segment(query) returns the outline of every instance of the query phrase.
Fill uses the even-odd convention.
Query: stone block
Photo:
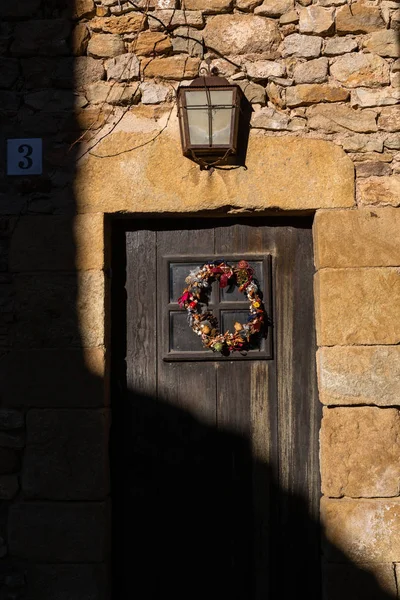
[[[236,4],[235,2],[237,8],[243,11],[249,11],[249,12],[254,10],[254,8],[262,3],[262,0],[236,0]]]
[[[364,178],[374,176],[388,176],[392,174],[392,169],[390,165],[381,161],[377,161],[373,162],[364,162],[360,164],[356,164],[356,178]]]
[[[267,17],[278,17],[289,11],[293,9],[294,5],[293,0],[265,0],[261,5],[257,6],[254,10],[254,14]]]
[[[151,78],[156,77],[163,79],[177,80],[178,81],[182,79],[192,79],[198,75],[200,64],[200,59],[198,58],[188,57],[184,55],[179,55],[163,58],[143,59],[141,63],[141,71],[143,76]]]
[[[321,498],[321,519],[327,540],[325,551],[328,560],[334,560],[340,562],[351,560],[356,563],[370,562],[375,563],[400,562],[400,498],[384,499],[335,499]]]
[[[396,207],[400,206],[400,175],[390,175],[392,176],[380,177],[374,177],[361,181],[357,185],[359,194],[360,202],[365,205],[390,205]]]
[[[322,43],[322,38],[317,36],[310,37],[310,36],[294,33],[284,38],[282,46],[282,56],[289,56],[309,58],[314,58],[318,57],[321,51]]]
[[[23,428],[25,423],[24,414],[20,411],[11,409],[1,408],[0,411],[0,430],[4,431],[18,429]]]
[[[86,56],[79,56],[75,58],[73,67],[74,73],[74,80],[76,89],[80,90],[84,89],[88,85],[97,81],[104,79],[105,72],[103,64],[101,60],[95,60],[94,58]],[[109,59],[113,61],[117,59]]]
[[[246,80],[244,81],[239,81],[238,84],[242,90],[245,96],[250,103],[254,103],[258,104],[265,105],[266,101],[266,92],[265,88],[261,85]]]
[[[150,56],[156,54],[163,54],[168,52],[171,50],[172,46],[170,39],[166,34],[162,32],[145,31],[139,33],[137,38],[132,44],[131,51],[140,56]]]
[[[243,61],[242,66],[248,76],[256,80],[263,80],[267,79],[272,76],[279,77],[283,76],[285,73],[285,66],[279,62],[267,60],[258,60],[253,62],[247,61]]]
[[[253,113],[251,120],[251,125],[253,128],[279,131],[280,130],[289,130],[289,117],[284,113],[275,110],[271,107],[265,107]]]
[[[73,54],[76,56],[81,56],[85,54],[90,37],[89,31],[87,27],[84,23],[78,23],[75,27],[72,33],[71,45]]]
[[[383,30],[372,33],[363,40],[363,47],[370,51],[383,57],[388,57],[397,58],[400,54],[400,43],[398,33],[393,30]]]
[[[0,382],[2,393],[2,400],[5,406],[38,407],[102,407],[105,403],[104,364],[104,350],[100,348],[91,348],[84,351],[80,349],[50,349],[13,351],[4,356],[0,364]]]
[[[314,221],[314,250],[316,269],[322,268],[396,266],[400,265],[400,240],[398,234],[400,230],[400,211],[390,207],[371,209],[361,208],[355,211],[318,211]]]
[[[99,81],[90,85],[89,85],[86,91],[86,97],[90,103],[103,105],[105,103],[112,105],[124,105],[137,104],[140,99],[140,86],[138,82],[129,84],[112,81],[107,82],[103,81]]]
[[[328,58],[322,57],[317,59],[308,61],[303,63],[298,63],[293,70],[293,77],[296,84],[307,83],[321,83],[327,80],[328,68]]]
[[[188,10],[201,11],[205,14],[213,14],[218,13],[229,12],[232,8],[233,0],[183,0],[182,4],[184,9]]]
[[[216,209],[228,205],[234,210],[238,208],[261,210],[272,207],[288,210],[354,206],[354,165],[339,146],[320,140],[250,136],[246,162],[249,170],[216,171],[210,181],[209,174],[199,170],[193,171],[192,163],[182,158],[176,117],[171,117],[170,128],[150,144],[143,146],[140,153],[132,153],[122,159],[120,152],[125,148],[131,148],[154,137],[154,132],[139,135],[132,132],[127,132],[110,135],[97,148],[98,154],[115,155],[108,158],[97,159],[91,156],[79,168],[76,185],[78,212],[114,212],[119,210],[137,212],[187,212]],[[133,184],[141,176],[141,187]],[[111,179],[106,175],[111,170],[115,176]],[[184,176],[186,185],[179,184]],[[293,174],[287,178],[288,170]]]
[[[362,344],[400,344],[400,272],[398,268],[382,267],[377,268],[343,269],[323,269],[317,273],[315,282],[317,333],[318,345],[324,346]]]
[[[380,598],[396,598],[396,582],[392,563],[362,563],[360,564],[325,564],[323,570],[323,596],[324,600],[354,600],[359,597],[365,600],[377,600]]]
[[[20,218],[13,234],[10,247],[10,268],[12,272],[31,271],[65,271],[77,269],[102,269],[104,264],[104,249],[103,214],[91,215],[91,219],[80,216],[73,217],[65,216],[29,216]]]
[[[351,135],[351,137],[345,138],[341,143],[344,150],[352,152],[356,152],[375,153],[373,152],[382,153],[383,151],[383,140],[380,138],[360,133],[360,134]],[[360,111],[358,114],[364,115],[365,111]]]
[[[19,470],[20,466],[20,460],[18,451],[14,449],[10,448],[6,448],[2,447],[4,448],[0,448],[0,473],[1,475],[14,473]]]
[[[280,40],[278,25],[274,20],[258,16],[234,14],[232,15],[218,15],[209,19],[204,30],[204,41],[210,53],[214,50],[223,55],[259,54],[259,58],[275,58]]]
[[[0,447],[18,449],[24,448],[25,444],[25,437],[23,433],[16,433],[0,432]]]
[[[95,12],[95,7],[94,0],[74,0],[72,8],[72,16],[74,19],[87,18],[94,16]]]
[[[353,38],[349,37],[336,37],[329,39],[327,39],[325,43],[324,54],[328,56],[332,56],[339,55],[352,52],[358,49],[357,41]]]
[[[400,89],[391,86],[387,86],[382,89],[377,89],[359,88],[351,91],[351,105],[355,107],[364,107],[385,106],[398,104],[400,97]]]
[[[203,39],[202,32],[190,27],[179,27],[175,29],[172,39],[172,48],[174,53],[178,53],[183,52],[188,54],[190,56],[203,58]]]
[[[316,35],[328,35],[333,32],[334,26],[334,8],[326,8],[319,6],[313,5],[301,9],[299,15],[299,29],[300,33]]]
[[[106,559],[109,549],[109,507],[107,502],[89,503],[72,503],[31,502],[14,504],[10,508],[8,526],[8,538],[10,554],[17,558],[38,562],[99,563]]]
[[[167,101],[171,93],[170,88],[165,85],[148,82],[143,82],[140,87],[141,91],[141,100],[142,104],[159,104],[163,102]]]
[[[400,412],[396,409],[384,409],[373,407],[341,408],[324,408],[320,438],[321,458],[322,494],[331,497],[392,497],[398,494],[400,475]]]
[[[202,13],[199,11],[175,10],[167,9],[165,10],[156,10],[152,13],[148,14],[149,27],[151,31],[163,31],[173,29],[180,26],[186,26],[198,28],[202,28],[204,25],[204,19]]]
[[[371,87],[379,87],[390,83],[389,74],[389,65],[384,59],[377,55],[357,53],[350,53],[337,58],[330,68],[331,75],[338,81],[349,87],[353,88],[362,86]]]
[[[400,150],[400,136],[397,134],[391,134],[387,136],[386,136],[384,140],[384,148],[387,149],[396,150]],[[386,154],[389,156],[394,157],[390,154]],[[387,161],[391,163],[391,160]]]
[[[19,488],[19,483],[18,476],[9,474],[7,475],[0,475],[0,500],[6,500],[10,501],[17,495]]]
[[[109,492],[108,461],[108,414],[101,410],[63,409],[30,409],[27,414],[27,433],[21,480],[22,492],[25,498],[34,499],[63,500],[103,500]]]
[[[92,31],[113,34],[132,34],[144,30],[146,23],[146,18],[141,12],[134,12],[120,16],[102,17],[92,19],[89,23],[89,26]]]
[[[369,110],[359,110],[352,108],[348,105],[340,104],[329,106],[321,104],[307,108],[308,124],[311,129],[324,131],[326,133],[338,133],[351,131],[356,132],[376,132],[378,128],[376,121],[377,115],[375,111]]]
[[[384,107],[381,111],[379,116],[378,121],[379,128],[389,132],[395,132],[400,131],[400,107]]]
[[[96,347],[102,345],[104,341],[104,274],[100,271],[80,271],[76,276],[67,274],[20,274],[15,277],[15,317],[16,321],[13,328],[14,347],[19,348],[67,347],[72,346]]]
[[[29,21],[18,23],[15,28],[14,41],[11,47],[12,54],[20,56],[40,56],[69,55],[69,50],[67,40],[70,33],[70,22],[65,19],[49,19],[47,20],[35,20],[34,25]]]
[[[109,59],[105,61],[105,66],[107,74],[107,80],[112,80],[121,82],[135,80],[133,79],[138,79],[139,75],[140,62],[136,55],[131,53],[128,53]]]
[[[32,564],[27,566],[26,575],[26,585],[24,591],[25,600],[66,600],[70,599],[79,600],[106,600],[109,598],[108,579],[108,566],[104,564]]]
[[[352,2],[351,8],[347,5],[341,7],[337,10],[336,19],[336,32],[340,34],[347,33],[357,34],[374,32],[376,30],[385,28],[385,24],[381,16],[380,11],[378,6],[369,6],[361,1]]]
[[[96,58],[108,58],[123,54],[125,51],[125,45],[121,37],[118,35],[98,33],[93,35],[90,40],[87,48],[88,54]]]
[[[287,106],[292,107],[313,104],[321,102],[339,102],[347,100],[349,96],[349,91],[341,87],[328,84],[300,84],[287,89],[286,94],[286,102]]]

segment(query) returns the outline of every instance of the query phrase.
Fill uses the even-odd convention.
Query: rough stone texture
[[[106,600],[109,596],[107,577],[108,567],[103,564],[43,564],[37,565],[27,565],[27,588],[24,592],[26,600],[66,600],[72,598],[75,600]]]
[[[318,211],[315,217],[313,229],[314,237],[314,252],[316,269],[328,267],[338,268],[349,267],[395,266],[400,265],[400,240],[397,233],[400,229],[400,211],[387,207],[388,208],[361,209],[354,211]]]
[[[172,138],[166,132],[151,144],[144,146],[140,152],[103,159],[90,157],[80,165],[76,185],[78,208],[80,212],[146,211],[150,212],[201,211],[228,205],[238,208],[262,209],[269,207],[278,207],[284,210],[321,207],[354,206],[354,166],[340,148],[324,141],[314,140],[266,138],[255,136],[249,138],[248,170],[216,171],[211,179],[208,173],[193,169],[192,164],[181,156],[177,129]],[[112,154],[147,140],[152,134],[137,136],[127,133],[110,135],[97,149],[98,154]],[[111,180],[106,175],[110,168],[116,176]],[[185,186],[177,185],[181,178],[185,177]],[[134,184],[140,175],[142,186]],[[288,170],[294,175],[288,179]]]
[[[75,500],[101,500],[108,494],[109,490],[107,453],[108,455],[108,417],[104,411],[94,410],[71,409],[61,410],[32,409],[28,411],[26,424],[27,434],[21,482],[23,496],[30,499]]]
[[[378,597],[387,594],[387,598],[395,598],[397,593],[397,587],[392,563],[358,563],[356,564],[328,564],[324,565],[323,574],[323,586],[324,600],[354,600],[358,597],[364,600],[377,600]]]
[[[391,497],[398,495],[400,479],[400,412],[396,409],[383,410],[375,407],[342,408],[324,408],[320,438],[321,456],[322,493],[331,497]]]
[[[113,16],[105,18],[97,18],[93,19],[89,22],[89,26],[92,31],[115,34],[132,34],[141,31],[144,27],[146,20],[145,16],[141,13],[137,12],[133,12],[122,16]]]
[[[29,21],[18,23],[15,28],[14,41],[11,47],[11,51],[14,55],[23,56],[39,56],[69,55],[69,50],[68,45],[66,40],[70,33],[70,22],[65,19],[50,19],[48,20],[35,20],[35,27]]]
[[[378,120],[379,128],[390,132],[400,131],[400,107],[384,107],[381,111]]]
[[[181,26],[188,26],[198,28],[202,28],[204,24],[204,20],[201,11],[173,10],[157,10],[148,14],[148,18],[150,30],[155,31],[175,28]]]
[[[289,11],[293,8],[294,4],[293,0],[265,0],[262,4],[254,9],[254,14],[267,17],[276,17],[280,16]]]
[[[381,177],[373,177],[359,182],[358,186],[359,196],[361,203],[367,205],[390,205],[395,207],[400,206],[400,175],[391,175],[393,176]]]
[[[75,56],[81,56],[85,54],[90,36],[89,31],[87,27],[84,23],[78,23],[75,27],[72,33],[72,37],[71,41],[72,51]]]
[[[312,60],[304,63],[300,63],[295,66],[293,73],[293,77],[296,84],[303,83],[321,83],[327,80],[328,64],[328,59],[323,57],[318,59]]]
[[[86,99],[93,104],[102,104],[106,102],[112,105],[129,105],[138,102],[140,97],[140,86],[138,82],[130,84],[117,83],[113,81],[107,82],[103,81],[99,81],[88,86],[86,92]]]
[[[289,56],[311,58],[319,57],[323,41],[321,37],[311,37],[306,35],[302,35],[297,33],[293,33],[285,38],[283,43],[282,52],[282,56]]]
[[[140,87],[142,96],[141,100],[143,104],[159,104],[167,100],[171,93],[171,89],[164,85],[147,82],[143,82]]]
[[[290,11],[282,15],[279,20],[280,25],[284,25],[288,24],[297,23],[299,20],[299,16],[296,10],[290,10]]]
[[[392,562],[400,562],[400,499],[376,499],[372,500],[332,499],[322,498],[321,505],[321,520],[324,526],[328,542],[325,550],[329,559],[344,561],[352,560],[356,563],[365,562],[377,563]],[[335,547],[342,551],[346,557],[335,552]]]
[[[382,139],[374,137],[369,135],[363,134],[356,134],[344,139],[341,144],[344,150],[352,152],[376,152],[381,153],[383,150],[383,143]],[[363,114],[368,111],[364,111],[360,114]]]
[[[74,0],[72,14],[73,19],[79,19],[83,17],[89,18],[95,14],[95,5],[93,0]]]
[[[254,10],[254,8],[262,3],[262,0],[236,0],[236,7],[241,10],[246,11],[250,11]]]
[[[349,96],[349,92],[346,90],[340,87],[327,84],[301,84],[287,89],[286,94],[286,103],[288,107],[293,107],[323,102],[338,102],[346,100]]]
[[[400,272],[398,268],[388,268],[323,269],[316,274],[316,312],[318,345],[385,344],[400,344]]]
[[[357,41],[353,38],[337,38],[327,39],[325,44],[324,53],[328,56],[333,56],[351,52],[358,49]]]
[[[15,472],[19,470],[20,466],[20,460],[18,452],[14,449],[10,448],[0,448],[0,472],[3,476],[3,474],[10,474]]]
[[[193,56],[203,57],[203,38],[202,33],[195,29],[188,27],[178,27],[174,32],[174,36],[172,40],[173,53],[183,52]]]
[[[5,406],[42,407],[101,407],[105,405],[106,400],[105,396],[106,388],[104,384],[104,352],[103,348],[77,349],[52,349],[13,351],[7,354],[0,363],[0,379],[2,394],[2,400]]]
[[[233,0],[182,0],[183,8],[190,10],[194,10],[201,11],[205,14],[210,14],[215,13],[226,12],[231,10],[233,4]]]
[[[352,91],[351,101],[352,106],[369,107],[378,106],[382,106],[398,104],[400,100],[400,89],[396,89],[395,87],[386,87],[382,89],[373,90],[365,88],[359,88]]]
[[[348,87],[357,87],[361,86],[374,87],[379,87],[384,84],[389,84],[389,65],[384,59],[376,55],[357,53],[351,53],[340,56],[330,68],[330,72],[334,78]]]
[[[103,58],[113,57],[125,53],[125,46],[123,40],[117,35],[102,34],[100,33],[92,36],[88,44],[88,54],[94,57]]]
[[[282,77],[285,73],[285,67],[280,63],[273,61],[265,60],[252,62],[244,61],[243,66],[245,67],[247,75],[252,78],[259,80],[267,79],[272,76]]]
[[[19,483],[17,475],[0,475],[0,500],[11,500],[17,495],[19,488]]]
[[[377,6],[369,6],[360,1],[351,4],[351,8],[347,5],[339,8],[336,15],[336,31],[339,33],[368,33],[373,32],[379,29],[384,29],[385,25]]]
[[[398,33],[393,30],[384,30],[375,32],[368,36],[363,41],[363,47],[367,48],[370,51],[384,57],[388,57],[397,58],[400,53],[400,43]]]
[[[103,214],[93,215],[89,218],[83,215],[79,215],[73,218],[65,216],[29,216],[20,218],[13,235],[10,250],[10,267],[13,272],[26,271],[65,271],[77,269],[102,269],[104,264]]]
[[[400,346],[358,346],[350,347],[336,346],[320,348],[317,353],[317,361],[319,396],[322,403],[328,405],[351,405],[362,404],[384,406],[392,406],[399,405],[400,391]]]
[[[101,562],[106,558],[108,551],[108,528],[109,508],[107,503],[67,503],[31,502],[16,504],[10,507],[8,530],[8,537],[10,552],[13,556],[31,561],[44,562],[70,562],[74,563]]]
[[[277,111],[270,107],[266,107],[259,110],[252,115],[251,123],[252,127],[264,129],[269,130],[287,130],[289,123],[289,117],[285,114]]]
[[[400,150],[400,138],[398,134],[391,134],[384,138],[384,147],[388,149],[396,150]]]
[[[235,14],[233,15],[218,15],[209,19],[204,30],[204,39],[209,51],[216,50],[223,55],[238,55],[252,53],[257,53],[265,58],[272,57],[276,52],[280,41],[280,37],[277,24],[274,20],[256,16]]]
[[[334,25],[334,9],[330,8],[325,8],[314,5],[300,9],[299,29],[300,33],[318,35],[329,34],[333,31]]]
[[[146,59],[141,63],[141,69],[143,75],[150,78],[154,77],[158,77],[161,79],[170,79],[174,80],[191,79],[198,75],[200,64],[200,59],[198,58],[186,57],[182,55],[162,58]]]
[[[128,53],[106,60],[105,65],[107,76],[107,80],[124,81],[128,81],[136,79],[139,77],[140,63],[135,54]]]
[[[74,80],[76,89],[81,90],[91,83],[98,81],[104,78],[105,73],[102,61],[93,59],[95,58],[84,56],[80,56],[75,59],[74,66]]]
[[[380,161],[372,161],[370,162],[364,162],[360,164],[356,164],[356,177],[358,178],[362,177],[363,178],[375,176],[388,176],[392,174],[392,170],[390,165],[384,162]]]
[[[17,347],[32,348],[78,346],[93,347],[102,345],[104,341],[104,274],[99,271],[79,271],[78,276],[66,274],[19,274],[14,278],[15,298],[15,309],[16,321],[13,326],[14,332],[14,342]]]
[[[166,34],[161,32],[144,31],[139,33],[137,39],[132,44],[131,51],[140,56],[150,56],[154,54],[162,54],[168,52],[172,47],[170,40]]]
[[[308,123],[310,129],[321,130],[327,133],[337,133],[349,131],[360,132],[373,132],[377,131],[376,116],[376,112],[369,110],[357,110],[352,108],[347,105],[338,105],[328,106],[322,105],[313,106],[307,109]]]
[[[247,99],[251,103],[256,103],[264,105],[266,101],[266,93],[265,88],[261,85],[251,82],[246,81],[242,82],[238,83]]]

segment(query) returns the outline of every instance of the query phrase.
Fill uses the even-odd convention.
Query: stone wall
[[[400,352],[400,180],[399,3],[394,1],[288,0],[141,0],[136,3],[113,0],[22,0],[0,4],[0,37],[2,145],[6,137],[42,137],[45,143],[43,176],[7,178],[1,160],[0,209],[0,377],[1,381],[0,438],[0,598],[54,600],[59,598],[107,599],[108,520],[109,516],[107,463],[109,334],[106,296],[109,288],[106,213],[239,214],[314,212],[319,391],[324,410],[321,434],[322,518],[326,534],[325,599],[350,598],[361,571],[343,563],[341,555],[373,575],[387,594],[396,597],[400,558],[399,458]],[[177,85],[196,77],[208,56],[220,73],[239,84],[254,108],[245,169],[207,173],[181,155],[175,101]]]

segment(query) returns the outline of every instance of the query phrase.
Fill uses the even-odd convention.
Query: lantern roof
[[[226,78],[215,75],[208,75],[206,76],[201,76],[196,78],[191,82],[189,86],[185,86],[190,88],[195,87],[201,88],[208,87],[214,87],[227,86],[231,87],[236,84],[232,85]]]

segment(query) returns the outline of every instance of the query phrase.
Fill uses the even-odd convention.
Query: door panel
[[[318,514],[319,495],[318,438],[320,410],[316,392],[311,222],[307,220],[256,219],[250,220],[201,220],[136,222],[125,227],[126,253],[126,389],[123,402],[125,474],[122,536],[130,542],[123,576],[126,590],[133,572],[132,596],[154,600],[170,596],[188,599],[276,600],[295,597],[300,589],[310,597],[319,598],[319,547]],[[261,280],[268,314],[271,320],[270,331],[260,351],[221,359],[198,344],[199,340],[187,325],[185,312],[175,305],[189,271],[216,256],[226,258],[251,256]],[[219,293],[214,283],[211,301],[224,328],[247,316],[247,303],[242,294]]]

